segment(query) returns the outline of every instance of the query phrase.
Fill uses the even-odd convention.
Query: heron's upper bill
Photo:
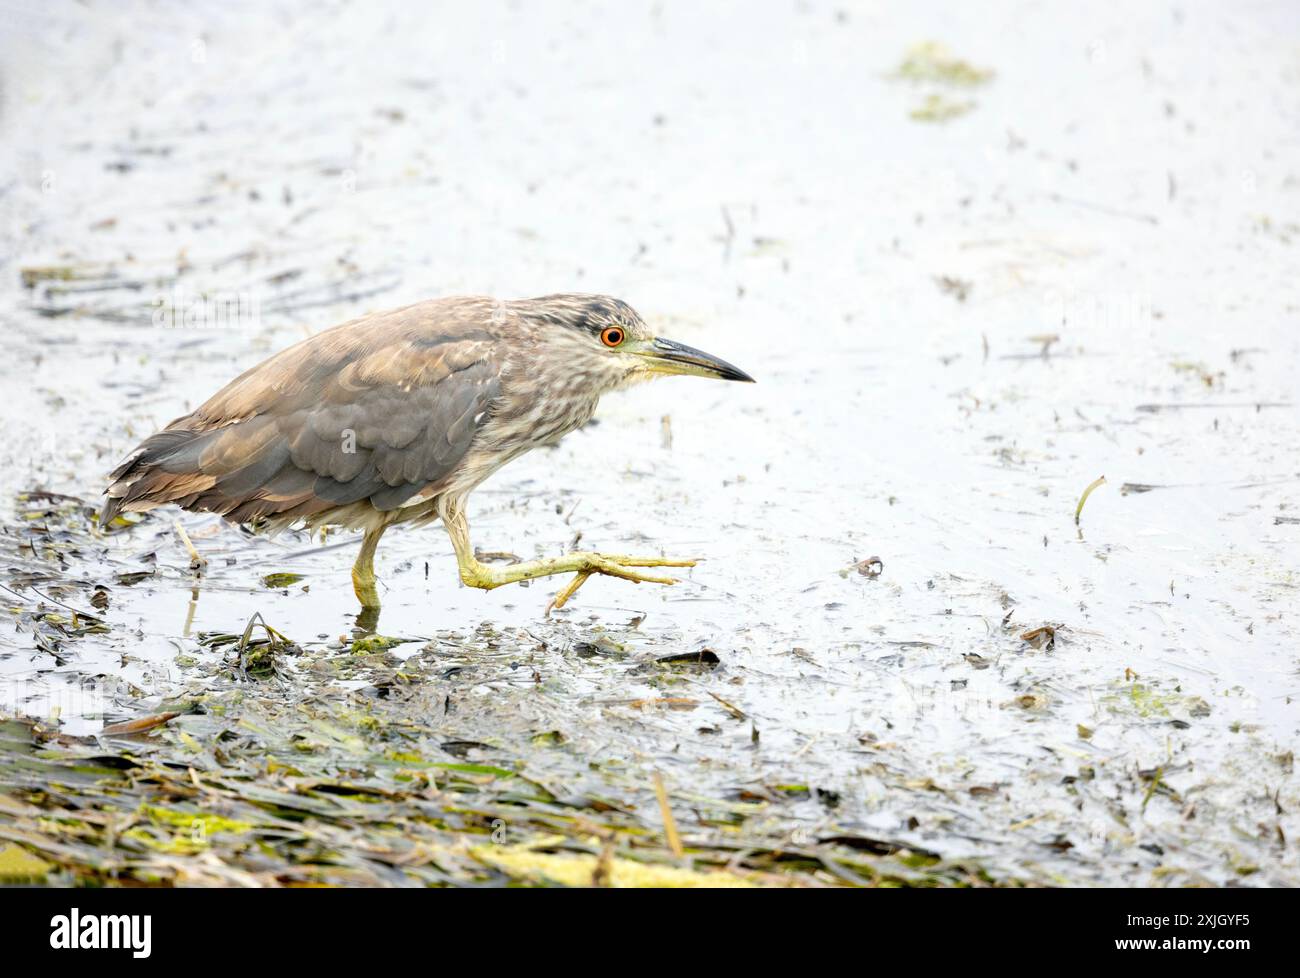
[[[653,372],[665,374],[697,376],[715,379],[753,383],[753,378],[744,371],[717,357],[681,343],[661,338],[656,338],[627,345],[627,352],[646,358],[646,368]]]

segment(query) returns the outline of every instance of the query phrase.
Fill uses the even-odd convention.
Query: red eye
[[[623,329],[616,326],[605,327],[601,334],[601,341],[608,347],[616,347],[622,343],[625,337]]]

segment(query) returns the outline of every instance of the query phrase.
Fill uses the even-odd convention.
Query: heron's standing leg
[[[456,553],[461,579],[468,586],[490,590],[507,584],[573,572],[576,578],[556,596],[549,607],[560,608],[592,574],[602,574],[640,583],[676,584],[675,578],[643,574],[629,568],[637,567],[693,567],[696,560],[679,560],[655,557],[639,557],[580,551],[557,557],[512,563],[503,567],[494,567],[484,564],[475,557],[470,543],[468,525],[464,512],[458,505],[443,504],[439,511]]]
[[[388,524],[383,523],[366,529],[359,553],[352,569],[352,578],[356,595],[364,609],[378,609],[380,604],[377,591],[373,562],[379,540]]]

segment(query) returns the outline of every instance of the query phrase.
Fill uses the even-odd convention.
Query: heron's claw
[[[462,582],[468,586],[489,590],[509,584],[569,573],[576,575],[552,601],[546,611],[562,607],[594,573],[639,583],[676,584],[675,578],[644,573],[639,568],[680,567],[694,567],[697,560],[605,554],[588,551],[578,551],[559,556],[519,562],[500,567],[488,566],[478,559],[470,545],[467,530],[462,523],[452,520],[448,526],[456,553]]]
[[[670,560],[662,558],[642,558],[619,555],[609,555],[591,554],[585,562],[586,566],[576,574],[571,582],[555,596],[547,608],[547,615],[551,610],[562,608],[594,572],[638,583],[654,583],[668,585],[677,583],[676,578],[638,573],[627,568],[638,567],[657,567],[661,566],[680,567],[694,566],[695,561]]]
[[[554,596],[546,608],[545,615],[549,617],[551,611],[562,607],[590,577],[590,572],[583,571],[576,574],[571,582],[560,592]]]
[[[644,574],[628,569],[635,567],[694,567],[697,561],[620,555],[588,554],[582,555],[584,565],[569,584],[553,598],[546,610],[547,615],[553,610],[562,608],[594,572],[638,583],[654,583],[668,585],[679,583],[676,578]]]

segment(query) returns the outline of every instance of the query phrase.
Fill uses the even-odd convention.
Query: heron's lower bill
[[[660,373],[699,376],[718,379],[754,383],[753,378],[735,366],[717,357],[686,345],[662,338],[656,338],[631,351],[650,360],[649,369]]]

